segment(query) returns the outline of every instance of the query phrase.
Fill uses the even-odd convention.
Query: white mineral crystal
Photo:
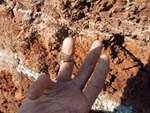
[[[130,107],[126,107],[114,101],[109,97],[105,94],[100,94],[97,98],[93,106],[92,107],[93,110],[99,111],[103,111],[105,113],[133,113],[133,109],[130,105]]]

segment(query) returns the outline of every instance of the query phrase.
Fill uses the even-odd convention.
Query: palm
[[[87,111],[88,105],[88,101],[84,94],[82,93],[80,89],[70,82],[66,82],[61,85],[57,84],[54,85],[53,88],[46,90],[41,97],[37,99],[37,100],[33,102],[32,100],[26,99],[24,103],[24,104],[28,105],[21,110],[28,110],[30,109],[30,112],[27,113],[50,113],[48,112],[53,111],[55,113],[85,113]],[[48,107],[45,107],[46,106]]]
[[[71,79],[72,72],[73,68],[73,62],[62,62],[59,73],[58,74],[58,79],[56,83],[52,82],[47,75],[41,75],[38,79],[31,87],[27,95],[27,100],[26,98],[23,104],[20,108],[18,112],[19,113],[88,113],[93,103],[103,86],[109,66],[109,64],[108,60],[106,56],[101,57],[98,62],[94,73],[87,85],[87,82],[93,71],[101,50],[101,46],[99,42],[95,42],[93,45],[91,50],[88,56],[83,65],[80,69],[77,75],[74,79]],[[69,45],[71,46],[69,50],[71,50],[70,55],[73,55],[74,45],[74,41],[71,39],[73,43]],[[62,52],[67,53],[66,49]],[[63,45],[65,46],[65,42]]]

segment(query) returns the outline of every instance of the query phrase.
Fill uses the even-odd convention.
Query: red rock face
[[[0,73],[0,112],[15,113],[23,100],[28,88],[30,85],[32,80],[28,79],[26,75],[18,71],[18,66],[23,64],[27,68],[33,70],[38,73],[44,73],[48,74],[54,78],[56,78],[59,67],[57,56],[61,48],[62,41],[68,36],[76,38],[75,60],[74,75],[82,64],[92,43],[96,39],[103,40],[104,46],[103,52],[107,53],[110,58],[111,66],[105,85],[103,92],[109,95],[114,100],[126,106],[133,106],[134,110],[140,113],[149,113],[150,111],[149,105],[150,105],[150,65],[150,26],[150,17],[149,7],[150,3],[146,0],[94,0],[78,0],[74,1],[68,0],[63,1],[57,0],[41,0],[38,2],[34,0],[29,1],[25,0],[17,1],[19,0],[7,0],[7,2],[3,1],[0,2]]]

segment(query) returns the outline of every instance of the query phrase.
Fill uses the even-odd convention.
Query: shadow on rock
[[[136,112],[137,113],[150,113],[150,57],[149,59],[149,63],[144,66],[141,66],[136,76],[127,80],[127,85],[124,90],[122,101],[122,103],[120,104],[132,106]]]

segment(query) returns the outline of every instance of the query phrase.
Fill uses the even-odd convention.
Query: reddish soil
[[[68,36],[76,38],[75,68],[74,69],[73,75],[75,75],[82,64],[93,41],[96,39],[102,40],[104,45],[103,53],[106,53],[110,58],[110,71],[107,77],[104,88],[102,92],[110,95],[112,99],[126,106],[133,106],[136,113],[150,113],[150,49],[149,51],[150,43],[150,10],[149,6],[150,4],[147,0],[78,0],[74,1],[68,0],[63,1],[53,0],[50,2],[47,0],[39,0],[39,2],[32,0],[29,3],[29,0],[25,1],[11,0],[6,1],[0,0],[0,40],[1,38],[0,47],[0,69],[0,113],[15,113],[24,99],[28,89],[31,84],[32,80],[22,73],[16,71],[16,64],[8,65],[3,65],[7,62],[9,62],[9,56],[18,53],[22,60],[24,65],[28,68],[40,73],[46,73],[56,78],[59,67],[57,56],[61,48],[62,41]],[[12,54],[5,55],[5,58],[1,55],[2,50]]]

